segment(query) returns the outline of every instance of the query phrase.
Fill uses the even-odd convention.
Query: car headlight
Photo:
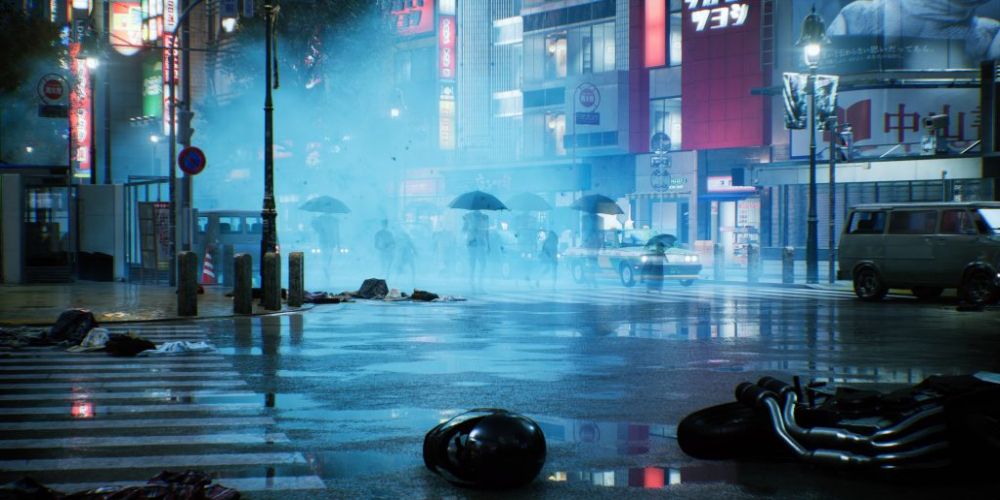
[[[644,263],[648,261],[648,256],[642,256],[640,260]]]

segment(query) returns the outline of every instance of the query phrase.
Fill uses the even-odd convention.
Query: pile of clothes
[[[212,479],[207,473],[189,470],[184,472],[162,471],[143,485],[115,487],[109,486],[67,494],[49,488],[29,477],[24,477],[14,482],[0,486],[0,498],[20,498],[40,500],[78,499],[83,500],[106,500],[129,499],[162,500],[238,500],[241,494],[236,490],[212,483]]]
[[[357,291],[345,291],[338,294],[333,294],[326,292],[305,292],[305,303],[323,304],[349,302],[357,299],[395,301],[422,301],[426,302],[437,301],[464,301],[462,297],[443,296],[427,291],[415,289],[411,295],[394,288],[389,288],[385,280],[374,278],[365,279]]]

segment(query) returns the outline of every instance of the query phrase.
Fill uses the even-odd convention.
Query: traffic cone
[[[212,261],[212,255],[210,251],[205,253],[205,255],[201,280],[201,284],[208,285],[212,284],[216,284],[216,278]]]

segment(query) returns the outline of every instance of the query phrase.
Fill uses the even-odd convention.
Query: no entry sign
[[[201,172],[206,167],[206,157],[202,150],[194,146],[190,146],[183,149],[178,156],[178,164],[182,171],[189,175],[195,175]]]
[[[38,94],[45,104],[56,104],[63,100],[66,90],[66,85],[65,80],[61,76],[54,74],[49,74],[42,77],[39,81],[37,87]]]

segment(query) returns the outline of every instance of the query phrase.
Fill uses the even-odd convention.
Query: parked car
[[[603,273],[614,273],[625,287],[631,287],[643,280],[642,268],[647,259],[655,257],[656,245],[660,244],[664,253],[663,274],[664,280],[677,280],[682,286],[690,286],[697,279],[702,268],[697,253],[681,247],[673,234],[658,234],[650,236],[651,232],[647,230],[631,230],[627,231],[607,231],[601,249],[577,247],[566,250],[562,256],[563,261],[570,266],[573,278],[578,282],[586,281],[587,266],[592,264],[595,260],[598,270]]]
[[[856,296],[865,301],[880,301],[891,288],[908,288],[919,298],[937,298],[945,288],[957,288],[960,299],[973,304],[995,303],[1000,295],[1000,202],[943,202],[935,203],[874,204],[856,206],[851,209],[840,240],[838,252],[838,279],[852,279]]]

